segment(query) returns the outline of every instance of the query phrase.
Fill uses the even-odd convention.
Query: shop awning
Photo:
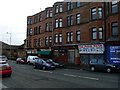
[[[38,54],[45,55],[49,55],[51,51],[38,51]]]

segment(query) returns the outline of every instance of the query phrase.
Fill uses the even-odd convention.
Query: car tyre
[[[47,67],[43,66],[43,70],[47,69],[45,68]]]
[[[6,75],[9,77],[11,77],[11,74]]]
[[[30,61],[28,61],[29,66],[30,65]]]
[[[90,69],[93,73],[95,71],[95,67],[93,66],[92,65]]]
[[[37,66],[33,65],[34,69],[36,69],[36,67]]]
[[[106,71],[109,73],[112,71],[111,67],[107,67]]]

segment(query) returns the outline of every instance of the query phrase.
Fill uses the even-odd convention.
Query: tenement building
[[[120,61],[120,2],[114,1],[112,2],[57,2],[51,7],[46,8],[45,10],[37,13],[31,16],[27,16],[27,32],[26,43],[27,55],[37,55],[42,58],[51,58],[53,59],[61,62],[74,64],[89,65],[89,61],[93,59],[100,60],[104,59],[105,60],[111,59],[112,60]]]

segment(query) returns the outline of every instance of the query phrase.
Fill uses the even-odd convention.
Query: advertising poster
[[[102,44],[92,44],[90,45],[79,45],[78,47],[80,55],[81,54],[103,54],[104,52],[104,45]]]
[[[106,54],[107,60],[108,60],[113,63],[120,63],[120,46],[107,46],[106,50]]]

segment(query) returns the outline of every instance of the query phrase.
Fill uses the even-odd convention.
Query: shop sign
[[[78,46],[79,52],[79,53],[84,54],[103,54],[104,52],[104,45],[102,44],[93,44],[89,45],[80,45]]]
[[[51,49],[40,49],[40,51],[51,51]]]
[[[107,51],[106,49],[107,53],[107,59],[113,62],[114,63],[120,63],[120,46],[107,46]]]

